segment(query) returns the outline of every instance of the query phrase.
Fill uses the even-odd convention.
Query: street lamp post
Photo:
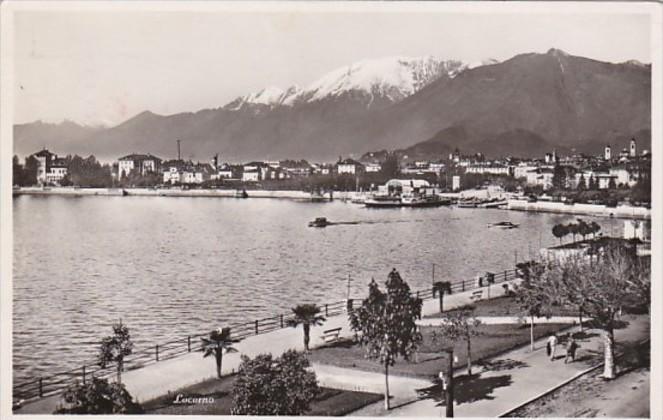
[[[453,348],[444,350],[448,355],[448,366],[446,376],[444,372],[440,372],[439,376],[442,381],[442,390],[445,401],[446,411],[445,418],[454,418],[454,388],[453,367],[454,357],[453,352]]]

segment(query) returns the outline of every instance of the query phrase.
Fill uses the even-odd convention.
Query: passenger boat
[[[479,203],[476,201],[472,199],[473,200],[460,200],[457,202],[457,206],[461,208],[475,208],[477,207]]]
[[[450,200],[446,199],[443,199],[437,195],[406,194],[401,197],[402,206],[409,207],[430,207],[439,206],[447,204],[450,204]]]
[[[387,208],[402,207],[402,202],[400,196],[386,195],[373,195],[365,200],[364,203],[366,207],[379,208]]]

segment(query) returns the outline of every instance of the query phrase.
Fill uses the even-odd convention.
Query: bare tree
[[[584,257],[566,258],[548,270],[543,286],[549,294],[551,290],[561,292],[568,301],[582,306],[585,314],[592,318],[596,326],[603,331],[604,347],[604,368],[603,377],[607,379],[615,378],[615,366],[614,353],[615,343],[614,330],[617,324],[616,319],[623,305],[633,302],[650,303],[649,291],[650,276],[645,264],[636,256],[634,251],[622,246],[608,246],[600,251],[597,264],[589,264]]]

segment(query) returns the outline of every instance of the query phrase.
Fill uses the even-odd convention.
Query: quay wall
[[[236,189],[190,189],[188,190],[176,188],[87,188],[61,187],[53,187],[44,189],[40,187],[24,187],[14,191],[15,194],[36,195],[93,196],[122,196],[124,191],[131,196],[158,196],[181,197],[225,197],[230,198],[235,197]],[[291,190],[246,190],[249,198],[278,198],[302,200],[310,200],[311,196],[310,192]],[[342,200],[350,198],[353,193],[347,192],[333,192],[333,198]],[[330,195],[326,194],[323,199],[328,200]]]
[[[643,207],[625,206],[608,207],[604,205],[586,204],[575,203],[571,205],[557,202],[547,202],[543,201],[531,202],[524,200],[508,200],[506,208],[510,210],[530,211],[539,212],[547,212],[567,214],[597,216],[624,218],[645,219],[651,219],[651,209]]]

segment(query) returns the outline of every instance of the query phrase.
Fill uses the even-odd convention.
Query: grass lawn
[[[232,390],[237,376],[232,375],[219,379],[210,379],[188,387],[183,388],[168,395],[142,403],[146,414],[187,415],[230,415],[232,404]],[[314,416],[342,416],[384,398],[381,394],[346,391],[327,388],[321,388],[322,392],[311,404],[311,409],[305,415]],[[179,393],[183,397],[212,397],[214,402],[188,405],[180,404],[173,404]]]
[[[480,360],[496,356],[506,351],[528,344],[530,340],[530,330],[529,325],[482,325],[478,328],[483,334],[472,339],[472,354],[473,366]],[[398,360],[394,366],[390,368],[390,373],[396,375],[425,378],[436,377],[440,371],[446,370],[447,362],[447,355],[440,350],[444,343],[435,340],[436,327],[421,327],[423,342],[415,357],[410,361]],[[350,340],[313,350],[308,359],[314,362],[369,371],[383,372],[383,367],[376,361],[366,358],[364,349]],[[571,324],[551,324],[535,325],[534,329],[535,339],[549,335],[571,325]],[[467,365],[466,342],[457,342],[454,347],[454,355],[458,357],[458,362],[453,366],[460,367]]]
[[[475,308],[474,312],[475,316],[509,316],[520,315],[524,312],[514,296],[501,296],[499,297],[482,300],[473,305]],[[554,311],[553,315],[558,316],[576,316],[578,311],[572,308],[557,307]],[[424,318],[438,318],[442,315],[438,312],[434,314],[424,316]],[[492,287],[500,287],[499,285]],[[462,307],[464,308],[470,307],[468,306]],[[457,308],[454,310],[461,309],[462,308]]]

